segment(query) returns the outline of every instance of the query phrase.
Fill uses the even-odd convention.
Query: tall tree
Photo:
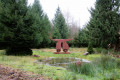
[[[47,27],[43,27],[41,26],[47,26],[48,24],[46,25],[46,22],[48,22],[47,18],[48,17],[43,14],[44,13],[39,14],[38,12],[38,14],[34,12],[34,14],[32,8],[29,6],[27,6],[27,0],[1,0],[3,5],[3,6],[0,5],[1,8],[2,6],[2,12],[0,14],[0,36],[1,40],[0,42],[4,43],[8,48],[6,50],[7,53],[5,54],[12,55],[31,55],[32,53],[32,52],[31,48],[36,47],[41,44],[44,38],[41,38],[42,35],[48,31],[45,32],[44,29],[45,28]],[[36,11],[41,12],[42,12],[42,10],[36,7]],[[41,17],[41,14],[45,16]],[[38,33],[40,32],[42,31],[42,33]],[[34,0],[36,1],[38,0]],[[42,30],[43,28],[43,32]]]
[[[55,17],[53,21],[53,26],[54,24],[53,31],[55,28],[55,32],[52,33],[58,32],[57,33],[58,35],[56,36],[60,36],[57,38],[61,38],[64,39],[68,38],[68,28],[66,24],[65,19],[59,7],[58,7],[56,11]],[[56,35],[55,33],[53,36]]]
[[[89,23],[88,23],[87,27],[90,33],[89,33],[92,38],[97,45],[102,47],[107,48],[108,44],[117,44],[118,40],[117,42],[118,38],[118,34],[120,27],[120,15],[119,17],[120,13],[119,15],[120,4],[120,0],[96,0],[95,9],[92,8],[90,12],[91,14],[91,18]]]
[[[77,35],[75,37],[73,41],[74,46],[79,47],[87,47],[88,45],[88,40],[89,42],[88,36],[88,32],[86,28],[82,28],[84,29],[79,29],[79,31]]]
[[[35,35],[36,35],[35,39],[35,43],[36,41],[40,44],[35,45],[39,47],[44,47],[48,45],[50,42],[49,35],[48,35],[50,32],[50,27],[51,29],[50,24],[50,23],[48,18],[46,14],[43,12],[42,7],[40,4],[39,0],[35,0],[33,4],[32,9],[31,11],[34,18],[34,24],[32,26],[36,28],[35,32],[36,31]]]
[[[0,6],[1,4],[0,9],[0,13],[2,10],[2,4],[1,0],[0,1]]]
[[[33,34],[34,32],[32,27],[30,26],[33,24],[32,19],[30,15],[28,15],[28,10],[27,1],[25,0],[1,0],[3,4],[2,8],[2,12],[0,14],[1,18],[0,16],[0,31],[1,29],[0,33],[2,37],[0,38],[2,38],[2,42],[4,42],[4,45],[7,45],[7,51],[6,51],[8,55],[12,54],[16,55],[20,55],[21,53],[22,51],[22,53],[31,55],[32,54],[32,50],[31,52],[30,47],[32,47],[33,39]]]

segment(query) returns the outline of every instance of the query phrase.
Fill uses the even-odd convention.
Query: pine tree
[[[94,52],[93,47],[91,42],[89,42],[87,51],[91,54]]]
[[[43,24],[45,24],[43,26],[45,27],[40,31],[42,31],[43,41],[41,45],[41,46],[45,47],[49,47],[49,46],[51,42],[50,38],[48,37],[51,35],[48,35],[52,32],[51,31],[50,32],[51,28],[50,22],[47,15],[45,14],[43,18],[44,22]],[[43,30],[44,28],[44,32]]]
[[[33,4],[31,12],[32,12],[34,19],[34,24],[32,26],[36,28],[35,32],[36,30],[35,37],[36,35],[35,39],[35,43],[36,42],[40,43],[35,46],[39,47],[43,47],[47,46],[50,42],[49,35],[48,35],[50,32],[50,27],[51,29],[50,24],[50,23],[48,18],[46,14],[43,12],[42,7],[40,4],[39,0],[35,0]]]
[[[77,35],[76,37],[75,35],[74,42],[75,46],[78,47],[87,47],[88,45],[89,39],[88,34],[88,30],[87,32],[86,28],[82,28],[84,29],[80,29]]]
[[[90,12],[91,14],[91,18],[89,24],[87,26],[88,29],[90,33],[89,33],[90,35],[93,39],[96,45],[100,46],[104,48],[107,48],[108,44],[116,44],[118,37],[117,38],[120,27],[120,18],[119,14],[120,0],[96,0],[95,9],[92,8]]]
[[[6,54],[9,55],[32,55],[32,52],[31,48],[36,47],[42,43],[44,39],[45,40],[48,40],[48,36],[47,32],[49,32],[46,30],[49,30],[48,27],[49,26],[48,23],[49,22],[47,17],[46,15],[41,12],[43,12],[40,7],[39,2],[35,9],[33,4],[33,7],[27,6],[27,0],[1,0],[3,5],[3,6],[0,5],[1,8],[2,6],[2,12],[0,14],[0,34],[1,42],[5,44],[3,45],[6,45]],[[33,11],[32,7],[35,10]],[[35,11],[37,11],[37,12],[33,12]],[[36,1],[38,0],[34,0]],[[44,36],[46,37],[43,37]]]
[[[34,33],[32,29],[34,29],[31,26],[32,22],[30,17],[32,16],[28,15],[27,16],[28,10],[27,1],[25,0],[2,0],[3,5],[2,8],[2,12],[0,14],[1,15],[0,20],[0,31],[1,29],[0,33],[2,37],[2,42],[4,42],[4,45],[8,45],[5,47],[8,47],[6,51],[6,54],[11,55],[9,54],[19,55],[21,54],[22,56],[22,53],[30,55],[32,54],[32,51],[30,49],[33,40],[33,36],[32,34]]]
[[[0,14],[2,11],[2,4],[1,0],[0,1],[0,6],[1,4],[0,9]]]
[[[53,34],[52,38],[55,39],[60,39],[61,38],[61,34],[59,32],[57,27],[54,27],[53,30],[52,36]]]
[[[62,38],[62,39],[65,39],[68,38],[68,28],[67,27],[64,16],[62,15],[62,13],[59,7],[57,8],[57,11],[56,11],[55,17],[53,21],[53,25],[55,26],[53,28],[55,28],[55,29],[52,29],[56,31],[54,33],[56,33],[57,32],[57,35],[55,34],[53,36],[55,35],[55,36],[59,36],[58,38]],[[56,28],[58,28],[56,29]]]

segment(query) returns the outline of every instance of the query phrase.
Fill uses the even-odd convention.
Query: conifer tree
[[[61,34],[59,32],[57,27],[54,27],[53,30],[52,36],[53,34],[52,38],[55,39],[60,39],[61,38]]]
[[[2,10],[2,4],[1,0],[0,1],[0,6],[1,4],[0,9],[0,13]]]
[[[0,33],[2,37],[2,41],[6,44],[3,45],[8,45],[5,47],[8,47],[6,51],[6,54],[10,55],[14,54],[15,55],[22,55],[22,53],[25,55],[30,55],[32,54],[32,50],[31,52],[30,47],[32,47],[33,37],[33,35],[32,35],[34,32],[32,27],[30,26],[34,23],[32,23],[32,19],[30,15],[26,15],[28,14],[28,10],[27,1],[25,0],[1,0],[3,5],[2,8],[2,12],[0,14],[1,18],[0,16],[0,29],[1,29]]]
[[[0,14],[0,36],[1,40],[0,42],[4,43],[5,46],[6,44],[6,54],[9,55],[32,55],[32,52],[31,48],[36,47],[42,44],[43,40],[47,40],[45,42],[49,41],[48,40],[48,33],[47,35],[49,28],[49,21],[47,17],[43,12],[40,7],[39,3],[37,3],[38,0],[35,0],[35,2],[33,5],[33,7],[28,6],[27,4],[27,0],[1,0],[3,5],[4,6],[0,5],[1,8],[2,6],[2,12]],[[36,3],[38,4],[36,5],[35,3]]]
[[[57,34],[52,35],[55,36],[53,35],[60,36],[57,38],[61,38],[64,39],[68,38],[68,28],[66,24],[65,19],[59,7],[58,7],[56,12],[55,17],[53,21],[54,28],[53,26],[54,29],[55,27],[55,32],[53,33],[57,32]]]
[[[90,33],[89,33],[92,38],[93,38],[94,42],[96,42],[95,44],[102,47],[107,48],[108,44],[118,44],[117,41],[118,43],[117,39],[118,41],[118,34],[120,27],[120,18],[119,14],[120,15],[119,11],[120,7],[120,0],[96,0],[95,9],[91,8],[90,14],[91,12],[91,17],[90,21],[87,26],[88,29]]]
[[[86,28],[82,28],[84,29],[80,29],[78,33],[74,38],[73,42],[74,46],[79,47],[87,47],[88,45],[89,40],[88,31],[87,32]]]
[[[93,49],[92,43],[90,42],[89,42],[87,51],[91,54],[94,52]]]
[[[50,32],[50,27],[51,29],[50,24],[50,23],[48,18],[46,14],[43,12],[42,7],[40,4],[39,0],[35,0],[33,4],[32,9],[31,11],[34,18],[34,24],[32,26],[36,28],[35,32],[36,30],[35,36],[36,34],[35,41],[36,42],[40,43],[39,44],[35,46],[41,47],[44,47],[48,45],[50,42],[49,35],[48,35]]]

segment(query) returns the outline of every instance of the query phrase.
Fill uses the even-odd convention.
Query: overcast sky
[[[83,27],[83,25],[84,25],[89,21],[90,15],[89,11],[88,10],[92,7],[94,7],[95,1],[96,0],[40,0],[40,2],[45,13],[47,13],[48,16],[51,21],[54,17],[55,11],[56,13],[56,8],[59,6],[63,14],[67,14],[65,13],[69,12],[71,18],[72,17],[78,24],[79,25],[81,26],[79,27]],[[28,3],[31,4],[35,1],[33,0],[28,0]]]

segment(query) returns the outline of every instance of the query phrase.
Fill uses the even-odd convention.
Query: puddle
[[[73,63],[74,63],[79,60],[79,61],[86,62],[91,62],[85,59],[75,58],[62,58],[50,57],[51,58],[46,58],[37,60],[36,62],[40,64],[45,64],[51,66],[63,67],[66,68],[68,64]]]

